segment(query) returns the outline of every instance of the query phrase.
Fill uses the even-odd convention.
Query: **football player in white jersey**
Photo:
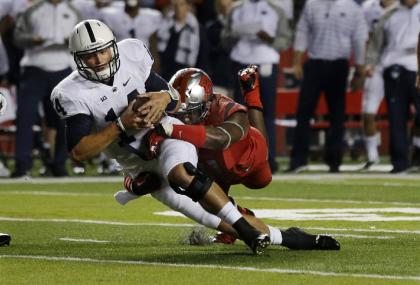
[[[375,66],[366,66],[366,74],[367,78],[364,86],[362,104],[362,117],[364,129],[364,137],[367,156],[367,161],[362,170],[367,170],[374,164],[379,162],[378,146],[380,145],[380,134],[377,132],[375,120],[375,116],[384,97],[384,82],[382,74],[383,70],[382,66],[379,64]],[[398,4],[396,0],[367,0],[362,5],[370,33],[372,32],[376,24],[383,14],[391,8]]]
[[[78,162],[95,156],[104,151],[108,156],[117,160],[123,168],[125,173],[134,177],[143,172],[152,172],[160,177],[162,185],[158,191],[151,193],[153,197],[173,209],[182,213],[203,225],[213,228],[224,226],[243,240],[255,254],[260,254],[270,243],[270,237],[261,231],[268,232],[267,227],[259,231],[249,224],[218,185],[208,176],[196,168],[197,154],[194,146],[186,142],[168,139],[161,144],[160,153],[157,159],[147,161],[141,158],[139,148],[142,137],[150,130],[144,126],[151,122],[181,122],[176,119],[166,116],[161,119],[164,109],[174,109],[177,102],[176,93],[170,90],[168,84],[151,69],[154,60],[141,40],[129,39],[117,43],[111,30],[103,23],[97,20],[86,20],[76,25],[69,39],[69,45],[78,69],[58,84],[52,93],[51,97],[55,110],[66,123],[67,144],[71,157]],[[138,94],[146,93],[150,100],[137,110],[132,110]],[[146,117],[139,116],[146,107],[148,112]]]
[[[149,8],[140,7],[140,0],[124,0],[124,6],[120,6],[111,13],[106,13],[105,18],[105,22],[112,30],[117,40],[118,41],[129,38],[134,38],[142,40],[150,51],[155,61],[154,64],[154,69],[159,71],[159,60],[157,48],[157,32],[162,23],[162,19],[163,17],[161,12],[157,10]]]

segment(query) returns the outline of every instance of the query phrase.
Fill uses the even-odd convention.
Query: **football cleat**
[[[296,227],[292,227],[282,232],[283,240],[282,245],[291,249],[300,250],[340,250],[340,243],[332,237],[327,235],[315,235],[307,233],[301,229]]]
[[[115,200],[121,205],[123,206],[129,202],[130,201],[139,198],[140,196],[134,194],[129,192],[126,190],[119,190],[121,191],[117,191],[114,195]]]
[[[328,235],[317,235],[315,241],[315,246],[317,250],[340,250],[340,244],[337,240],[332,237]]]
[[[4,233],[0,233],[0,246],[4,246],[5,245],[9,246],[10,245],[11,237],[10,235]]]
[[[261,255],[264,251],[270,244],[270,237],[266,234],[260,234],[253,240],[250,246],[251,249],[255,255]]]

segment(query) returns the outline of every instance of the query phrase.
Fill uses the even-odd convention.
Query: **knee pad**
[[[183,163],[183,165],[189,175],[194,176],[194,178],[190,185],[185,189],[174,184],[170,182],[170,186],[179,194],[185,195],[191,198],[195,202],[202,200],[210,188],[212,183],[215,180],[197,168],[189,162]]]

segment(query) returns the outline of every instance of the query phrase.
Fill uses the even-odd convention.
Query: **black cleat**
[[[270,237],[266,234],[260,234],[253,240],[250,246],[251,249],[255,255],[261,255],[264,251],[264,249],[268,247],[270,244]]]
[[[285,231],[280,231],[282,232],[283,240],[282,245],[291,249],[300,250],[340,250],[340,243],[332,237],[327,235],[317,235],[309,234],[299,228],[295,227],[291,227]]]
[[[326,235],[317,235],[315,241],[315,248],[313,249],[322,250],[340,250],[340,244],[337,240],[330,236]]]
[[[10,235],[2,233],[0,233],[0,246],[4,246],[5,245],[9,246],[10,244],[11,239]]]

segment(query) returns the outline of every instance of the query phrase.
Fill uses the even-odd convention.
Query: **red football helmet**
[[[196,123],[204,119],[207,115],[213,93],[213,85],[209,76],[202,70],[195,68],[187,68],[179,70],[170,80],[169,84],[179,92],[181,105],[175,115],[182,116],[193,113],[198,113],[199,115],[197,119],[190,123]]]

